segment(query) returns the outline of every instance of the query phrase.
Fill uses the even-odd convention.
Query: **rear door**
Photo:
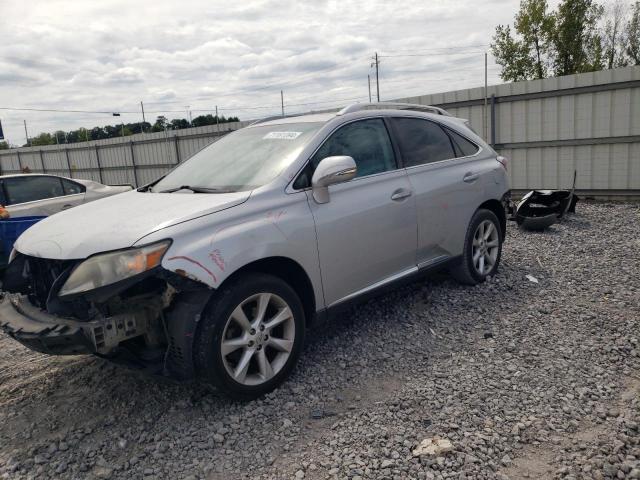
[[[330,186],[330,202],[323,204],[316,203],[309,192],[309,203],[315,222],[325,302],[328,306],[336,304],[416,270],[415,260],[417,236],[415,203],[405,169],[398,168],[393,147],[384,121],[380,117],[352,122],[342,126],[331,135],[310,160],[309,179],[312,171],[323,158],[335,155],[348,155],[354,158],[358,170],[357,177],[347,183]]]
[[[423,118],[413,117],[397,117],[392,119],[393,130],[401,151],[403,163],[415,195],[418,221],[418,237],[417,260],[419,268],[436,264],[462,253],[466,229],[471,217],[481,202],[483,191],[479,175],[474,166],[475,156],[479,149],[475,144],[457,134],[459,138],[455,141],[448,129],[435,122]],[[464,152],[458,144],[464,142]]]

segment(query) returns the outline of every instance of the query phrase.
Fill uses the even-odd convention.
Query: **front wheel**
[[[285,380],[295,365],[302,349],[305,330],[304,312],[300,300],[293,289],[279,278],[259,273],[249,273],[238,278],[225,288],[218,292],[204,314],[196,342],[196,364],[200,378],[206,383],[214,386],[233,397],[243,399],[256,398],[274,389]]]
[[[479,209],[472,218],[466,233],[464,251],[460,263],[451,270],[452,276],[461,283],[469,285],[474,285],[484,281],[489,275],[494,275],[498,268],[501,256],[503,235],[498,218],[491,210]]]

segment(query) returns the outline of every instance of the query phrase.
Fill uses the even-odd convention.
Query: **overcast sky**
[[[511,23],[520,0],[322,1],[176,1],[114,0],[108,1],[0,0],[0,107],[130,112],[120,117],[126,122],[141,121],[139,102],[143,99],[149,122],[162,113],[169,118],[187,117],[187,105],[195,115],[212,112],[217,104],[224,115],[235,115],[245,120],[280,112],[280,89],[284,89],[285,109],[288,113],[368,100],[367,74],[372,74],[372,89],[375,93],[374,72],[370,67],[371,57],[376,50],[381,56],[380,92],[382,100],[483,85],[484,65],[483,54],[498,23]],[[26,118],[30,137],[40,132],[117,123],[118,119],[105,114],[28,112],[0,110],[0,116],[7,139],[16,145],[26,143],[22,121]],[[499,68],[489,56],[489,84],[499,83]]]

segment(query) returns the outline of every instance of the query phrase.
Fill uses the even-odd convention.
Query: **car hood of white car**
[[[81,259],[97,253],[130,247],[143,237],[158,230],[238,205],[246,201],[250,197],[251,191],[216,194],[188,193],[153,193],[132,191],[102,199],[58,213],[35,224],[19,237],[15,244],[15,249],[21,253],[42,258],[57,259]]]

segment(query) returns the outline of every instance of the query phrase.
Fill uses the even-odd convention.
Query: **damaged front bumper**
[[[6,293],[0,301],[0,327],[11,337],[33,350],[48,354],[67,355],[92,353],[102,355],[111,354],[121,342],[148,333],[151,322],[157,313],[150,307],[109,317],[105,317],[84,321],[65,318],[50,314],[32,305],[25,295]]]

